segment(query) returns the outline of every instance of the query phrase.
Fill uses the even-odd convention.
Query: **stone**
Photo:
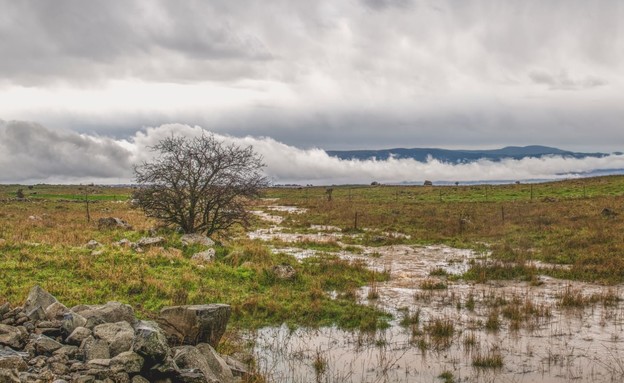
[[[95,337],[104,340],[109,344],[110,354],[113,357],[123,352],[131,350],[134,337],[134,330],[128,322],[122,321],[123,322],[107,323],[96,326],[93,331]]]
[[[64,346],[54,352],[53,355],[60,355],[67,358],[68,359],[75,359],[75,358],[78,353],[78,347],[74,345],[64,345]]]
[[[69,310],[66,306],[61,303],[57,301],[49,305],[45,310],[45,315],[47,319],[51,321],[56,320],[63,320],[64,316]]]
[[[37,355],[51,355],[55,351],[61,348],[63,345],[55,340],[44,335],[31,335],[31,342]]]
[[[282,280],[291,280],[295,278],[297,274],[296,270],[290,265],[284,264],[280,265],[275,265],[272,269],[273,273],[277,279]]]
[[[73,333],[75,329],[79,327],[83,327],[86,325],[87,321],[83,316],[74,312],[68,311],[70,312],[65,313],[61,325],[61,330],[64,335],[69,335]]]
[[[125,238],[123,238],[114,244],[120,247],[133,247],[134,245],[134,243],[129,240]]]
[[[25,340],[22,333],[18,328],[4,324],[0,324],[0,345],[8,346],[14,349],[19,349],[23,347],[25,343]]]
[[[90,329],[83,327],[77,327],[65,340],[68,344],[77,346],[81,345],[83,341],[87,338],[92,335],[92,331]]]
[[[98,219],[98,230],[110,229],[114,229],[118,228],[126,230],[131,230],[132,226],[125,221],[119,218],[113,217],[106,217]]]
[[[9,369],[5,368],[0,368],[0,382],[5,383],[20,383],[20,379],[18,375],[16,370]]]
[[[124,371],[130,374],[138,373],[142,370],[144,363],[144,358],[138,354],[132,351],[127,351],[119,354],[112,358],[110,364],[111,369],[115,371]]]
[[[92,250],[102,246],[98,241],[94,240],[90,240],[85,246],[87,249],[91,249]]]
[[[0,369],[7,369],[21,371],[25,371],[29,368],[23,357],[20,353],[0,350]]]
[[[1,318],[7,313],[10,311],[10,306],[8,302],[3,303],[5,304],[0,305],[0,318]]]
[[[164,361],[170,351],[165,334],[163,332],[156,322],[148,321],[139,321],[134,325],[135,335],[133,347],[133,351],[151,361],[160,362]]]
[[[36,307],[29,311],[27,311],[27,317],[32,320],[35,321],[39,321],[43,320],[47,318],[45,314],[45,312],[43,308],[39,306],[36,306]]]
[[[172,344],[183,345],[194,345],[200,343],[207,343],[216,347],[225,331],[231,312],[231,306],[224,304],[207,304],[205,305],[196,305],[176,306],[166,307],[162,309],[157,320],[169,340]]]
[[[210,247],[215,245],[214,241],[208,237],[201,234],[195,233],[188,234],[184,234],[180,240],[183,245],[186,246],[197,244]]]
[[[23,311],[26,313],[30,313],[38,307],[44,310],[53,303],[58,302],[56,298],[39,286],[35,285],[30,291],[28,296],[23,307]]]
[[[71,311],[80,315],[86,319],[88,323],[82,326],[92,328],[102,323],[114,323],[124,321],[131,323],[135,322],[134,311],[130,305],[124,304],[117,302],[109,302],[103,305],[82,305],[73,307]]]
[[[204,263],[210,263],[214,260],[215,254],[215,249],[211,248],[204,251],[196,253],[191,257],[191,260],[197,263],[203,264]]]
[[[230,369],[234,377],[239,377],[244,378],[249,376],[248,366],[236,359],[230,356],[221,356]]]
[[[196,347],[190,346],[182,346],[174,348],[174,360],[177,366],[181,369],[189,369],[201,371],[205,377],[206,381],[210,382],[217,381],[215,382],[228,383],[233,382],[234,378],[229,368],[223,359],[219,357],[211,346],[204,343]]]
[[[166,241],[165,240],[164,238],[159,236],[160,237],[144,237],[139,240],[136,244],[140,247],[146,247],[158,245],[162,244]]]
[[[148,380],[140,375],[136,375],[132,378],[131,383],[150,383],[149,380]]]
[[[108,345],[106,341],[100,339],[96,339],[91,336],[83,341],[80,347],[84,354],[85,360],[88,361],[95,359],[110,359],[110,351]]]

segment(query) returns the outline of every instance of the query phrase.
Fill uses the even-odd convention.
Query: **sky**
[[[486,148],[537,144],[577,151],[623,152],[624,87],[624,1],[590,1],[378,0],[256,1],[78,0],[0,1],[0,182],[102,180],[130,180],[133,162],[150,156],[144,143],[172,129],[187,135],[203,128],[225,139],[251,144],[266,156],[267,173],[277,182],[327,183],[434,179],[515,179],[558,174],[582,168],[619,166],[620,156],[610,156],[608,164],[547,159],[546,163],[481,163],[475,170],[447,164],[383,161],[341,162],[324,156],[323,149],[376,149],[397,147]]]

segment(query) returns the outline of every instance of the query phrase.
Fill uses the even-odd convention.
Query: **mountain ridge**
[[[588,153],[568,151],[553,147],[537,145],[530,145],[528,146],[508,146],[498,149],[473,150],[429,148],[397,148],[373,150],[327,150],[326,153],[331,156],[346,160],[368,160],[374,158],[378,160],[386,160],[391,157],[399,159],[413,159],[420,162],[427,162],[430,158],[443,162],[459,163],[472,162],[483,159],[494,161],[499,161],[505,159],[520,159],[530,157],[560,156],[571,158],[602,157],[609,155],[605,153]]]

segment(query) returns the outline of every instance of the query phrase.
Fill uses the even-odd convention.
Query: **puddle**
[[[484,284],[448,280],[445,275],[457,275],[466,271],[471,260],[481,255],[472,251],[441,246],[426,246],[395,245],[380,247],[361,247],[357,254],[344,251],[336,253],[343,258],[363,261],[370,269],[390,272],[390,280],[375,285],[377,299],[367,300],[371,287],[364,287],[358,292],[361,304],[374,305],[394,315],[390,328],[371,334],[328,328],[312,329],[300,328],[293,331],[284,326],[263,328],[254,333],[256,358],[259,370],[273,382],[441,382],[439,375],[445,372],[451,373],[455,382],[624,382],[624,307],[615,298],[622,298],[623,285],[609,288],[593,284],[570,281],[541,276],[537,285],[518,281],[494,281]],[[279,239],[285,242],[340,240],[342,234],[331,230],[310,234],[282,233],[279,227],[249,233],[250,237],[264,240]],[[481,356],[500,356],[503,365],[499,368],[481,368],[473,365]],[[290,254],[299,259],[314,256],[318,251],[286,247],[272,250]],[[435,323],[448,323],[452,329],[448,337],[435,337],[432,328]],[[405,326],[400,325],[405,313],[417,319]],[[559,307],[564,295],[570,298],[569,308]],[[548,264],[536,263],[537,268],[551,268]],[[575,307],[575,299],[586,302]],[[436,276],[430,276],[431,270],[437,270]]]

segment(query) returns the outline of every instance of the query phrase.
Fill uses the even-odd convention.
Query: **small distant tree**
[[[157,218],[169,225],[179,226],[185,233],[204,233],[208,235],[227,229],[236,224],[248,225],[249,213],[246,208],[248,200],[258,196],[261,189],[269,184],[261,172],[264,166],[261,156],[254,152],[251,146],[243,147],[233,144],[226,144],[216,139],[213,134],[204,133],[201,137],[192,138],[173,136],[166,138],[150,149],[158,154],[153,161],[135,165],[134,170],[136,182],[141,186],[133,193],[137,203],[148,216]]]

